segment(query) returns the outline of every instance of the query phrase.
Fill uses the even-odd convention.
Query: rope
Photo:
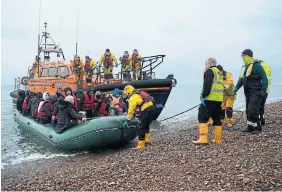
[[[193,109],[201,105],[199,104],[187,110],[172,116],[165,119],[158,121],[160,122],[165,121],[172,118],[180,115],[192,110]]]

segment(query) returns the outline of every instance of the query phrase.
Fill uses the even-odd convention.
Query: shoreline
[[[282,112],[282,101],[269,102],[266,107],[266,124],[261,135],[244,134],[239,131],[223,131],[223,142],[220,146],[211,143],[213,129],[210,127],[210,144],[203,146],[193,145],[191,141],[199,136],[197,126],[188,124],[189,119],[166,125],[162,128],[152,132],[152,145],[143,150],[137,150],[131,149],[137,145],[135,141],[126,146],[113,150],[91,152],[84,154],[67,157],[59,157],[51,159],[42,159],[35,161],[25,162],[21,164],[8,166],[2,169],[2,190],[282,190],[282,167],[281,163],[282,155],[282,117],[278,117]],[[246,114],[238,123],[238,127],[243,128]],[[172,125],[175,129],[169,129]]]

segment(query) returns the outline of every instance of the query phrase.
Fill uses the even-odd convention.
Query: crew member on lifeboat
[[[81,88],[82,87],[83,73],[83,62],[78,55],[75,55],[74,57],[74,61],[72,61],[72,72],[75,73],[76,84],[78,88]]]
[[[96,65],[95,61],[88,56],[86,56],[85,59],[84,74],[85,74],[86,82],[87,86],[90,87],[92,86],[92,81],[93,71],[95,70],[96,66]]]
[[[29,72],[29,76],[32,80],[34,77],[35,70],[36,72],[38,68],[38,63],[42,62],[41,61],[41,60],[40,56],[38,60],[38,56],[36,56],[34,61],[32,65],[32,67]]]
[[[111,83],[113,78],[113,70],[114,66],[113,61],[116,65],[117,68],[118,63],[116,57],[111,53],[109,49],[106,49],[105,53],[101,56],[99,63],[99,65],[103,64],[104,70],[104,82],[107,83]]]
[[[123,77],[123,82],[126,82],[131,81],[131,76],[130,72],[132,64],[132,61],[130,56],[128,52],[129,51],[125,51],[123,56],[119,58],[119,59],[121,63],[121,69]]]
[[[134,49],[133,53],[131,57],[133,76],[133,80],[138,80],[136,79],[140,80],[141,76],[141,62],[142,56],[138,53],[137,49]]]
[[[138,142],[137,149],[143,148],[145,147],[145,143],[150,143],[149,137],[150,137],[149,131],[149,127],[152,121],[155,119],[156,115],[156,108],[154,104],[154,99],[147,93],[143,91],[136,90],[133,86],[129,85],[128,85],[123,90],[124,94],[128,96],[129,98],[129,106],[128,110],[127,119],[123,126],[127,127],[129,122],[132,118],[134,114],[136,109],[139,109],[140,113],[138,119],[139,117],[140,124],[139,122],[138,134]]]

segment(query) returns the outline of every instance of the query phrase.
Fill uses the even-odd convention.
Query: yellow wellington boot
[[[146,133],[145,136],[145,144],[150,144],[150,133]]]
[[[212,141],[216,144],[221,144],[222,142],[222,126],[214,126],[214,138],[216,138]]]
[[[195,144],[208,144],[208,124],[206,123],[200,123],[199,126],[199,139],[196,141],[191,141]]]
[[[145,140],[138,140],[138,144],[136,148],[134,149],[141,149],[145,147]]]
[[[230,129],[234,123],[234,120],[231,118],[227,118],[227,125]]]

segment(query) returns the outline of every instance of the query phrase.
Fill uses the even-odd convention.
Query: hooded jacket
[[[74,120],[82,119],[84,115],[76,113],[76,111],[73,104],[69,102],[61,100],[58,101],[58,105],[59,113],[58,111],[59,118],[57,124],[57,125],[55,128],[55,132],[59,134],[63,132],[67,129],[71,127],[76,125]]]
[[[20,90],[18,93],[17,102],[16,107],[17,105],[17,110],[21,112],[22,112],[22,105],[24,101],[25,97],[25,91],[24,90]]]

